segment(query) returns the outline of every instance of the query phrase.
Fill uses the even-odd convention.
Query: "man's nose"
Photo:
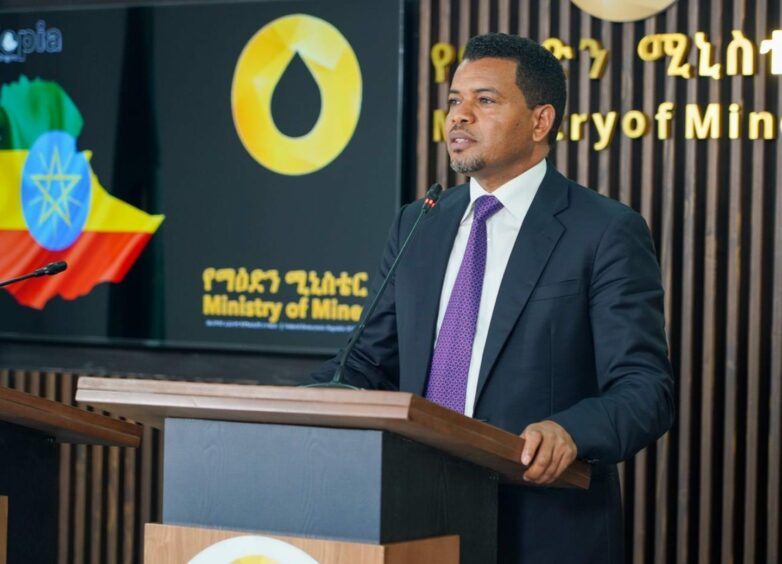
[[[451,106],[449,113],[449,119],[453,124],[462,123],[472,123],[474,120],[474,114],[469,104],[465,102],[460,103],[462,104]]]

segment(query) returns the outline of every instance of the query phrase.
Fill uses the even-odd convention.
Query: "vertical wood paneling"
[[[89,534],[90,558],[91,564],[100,564],[102,560],[101,542],[104,536],[99,533],[103,529],[105,516],[103,510],[104,469],[103,464],[105,447],[101,446],[95,446],[90,449],[89,458],[91,459],[89,465],[89,480],[90,488],[89,492],[90,502],[90,517],[94,519],[98,534]]]
[[[604,114],[618,106],[618,100],[611,76],[611,64],[609,63],[604,80],[598,81],[599,95],[595,105],[595,110]],[[598,156],[597,173],[597,181],[599,186],[609,186],[611,182],[612,151],[610,147],[599,152]],[[609,53],[613,53],[614,49],[612,34],[612,25],[608,22],[600,22],[600,34],[604,48],[608,50]],[[616,46],[617,51],[621,48],[621,44]]]
[[[713,165],[706,167],[706,184],[719,192],[728,193],[731,209],[735,209],[728,226],[729,236],[724,233],[720,225],[713,235],[718,248],[727,246],[728,258],[727,264],[728,278],[727,284],[728,302],[726,325],[727,329],[724,371],[724,400],[722,446],[723,457],[722,528],[722,551],[718,553],[724,562],[733,560],[733,524],[735,519],[736,475],[737,422],[738,364],[740,331],[741,249],[741,186],[736,186],[732,177],[726,181],[722,164],[726,159],[730,164],[729,171],[740,170],[742,157],[741,149],[734,144],[711,139],[706,142],[707,161]],[[705,380],[702,387],[710,403],[701,402],[701,436],[707,435],[706,443],[701,450],[700,471],[698,548],[699,562],[707,564],[718,558],[710,540],[720,515],[714,511],[713,495],[715,480],[712,462],[715,445],[712,438],[718,432],[715,428],[719,419],[715,419],[712,401],[716,401],[716,382]],[[690,21],[690,36],[703,29],[713,43],[722,44],[723,5],[721,0],[717,0],[695,20]],[[713,80],[702,80],[708,95],[692,102],[720,100],[721,82]],[[715,378],[719,378],[719,372],[715,372]]]
[[[531,17],[532,19],[533,9],[532,4],[528,2],[520,2],[518,8],[518,16],[517,33],[522,36],[527,37],[531,37],[530,25]]]
[[[126,452],[124,459],[124,485],[123,514],[122,541],[122,562],[128,564],[135,561],[134,556],[141,553],[141,547],[136,546],[136,539],[138,535],[134,535],[134,526],[138,509],[136,501],[137,497],[137,481],[136,477],[137,459],[137,451],[134,449]]]
[[[719,440],[716,426],[714,409],[716,393],[723,387],[718,381],[718,370],[723,364],[719,358],[721,351],[718,342],[718,333],[722,331],[723,321],[719,309],[720,305],[718,301],[719,250],[724,244],[725,235],[720,232],[719,220],[721,195],[726,190],[722,180],[723,168],[718,165],[721,156],[719,144],[710,140],[706,149],[706,160],[713,164],[705,169],[705,208],[696,207],[693,212],[704,217],[705,226],[703,263],[692,266],[702,267],[704,280],[703,293],[703,321],[702,362],[700,396],[700,433],[698,437],[700,444],[700,481],[699,496],[707,500],[706,509],[701,505],[699,533],[701,563],[710,553],[709,544],[713,539],[708,535],[715,517],[711,509],[714,504],[712,497],[713,488],[711,479],[715,442]],[[696,167],[697,143],[689,142],[686,150],[693,160],[692,167],[686,171],[686,182],[689,187],[699,181],[694,177],[701,167]],[[698,30],[698,3],[691,3],[689,32]],[[693,407],[694,398],[683,399],[680,403],[680,418],[689,417]],[[688,100],[697,101],[695,81],[688,81]],[[681,368],[681,378],[692,378],[690,371],[695,370],[693,365]],[[729,492],[723,492],[723,503],[730,499]],[[691,336],[688,340],[688,347],[696,346]],[[680,479],[689,479],[680,472]],[[693,333],[692,329],[685,329],[685,333]],[[679,562],[687,562],[680,558]]]
[[[650,484],[648,468],[650,448],[645,448],[636,455],[634,461],[633,491],[632,552],[633,564],[645,564],[649,561],[647,547],[650,528],[648,518],[650,511],[647,494]],[[618,193],[620,201],[635,208],[643,214],[649,226],[653,229],[655,218],[653,212],[653,198],[658,197],[651,181],[655,167],[651,154],[653,147],[650,138],[644,138],[641,142],[641,153],[643,157],[638,162],[639,166],[634,166],[629,171],[630,179],[619,187]],[[630,67],[633,78],[630,89],[628,109],[637,109],[648,103],[646,98],[637,96],[634,86],[639,77],[636,72],[637,58],[635,50],[625,47],[624,54]],[[654,66],[644,65],[641,74],[642,92],[654,91]],[[664,281],[670,272],[666,267],[665,257],[669,257],[664,248],[658,248],[662,276]],[[636,161],[633,157],[633,150],[637,148],[637,143],[626,138],[625,150],[628,156],[628,163]],[[644,22],[644,34],[656,33],[656,20],[651,18]],[[609,187],[605,191],[610,197],[618,192]],[[670,291],[665,296],[665,306],[667,310],[670,297]],[[583,155],[579,154],[580,159],[589,160],[589,153]],[[646,202],[646,206],[639,206],[639,192],[641,202]]]
[[[459,11],[459,6],[449,0],[438,0],[439,7],[438,30],[434,35],[438,41],[448,43],[454,43],[457,50],[461,45],[458,40],[451,31],[452,15],[452,7]],[[440,184],[444,187],[450,186],[449,177],[449,163],[445,143],[441,143],[435,148],[436,158],[436,172],[435,177]],[[437,91],[436,108],[447,109],[447,102],[449,85],[449,81],[437,86]]]
[[[747,331],[747,369],[745,373],[747,381],[746,422],[745,440],[746,446],[745,462],[744,529],[744,562],[751,563],[757,562],[756,539],[758,520],[758,490],[761,486],[758,463],[760,454],[759,434],[760,400],[763,359],[763,286],[767,275],[763,264],[765,188],[766,174],[765,146],[755,143],[752,147],[749,260],[749,287]],[[755,10],[749,9],[755,20],[754,31],[756,36],[765,37],[767,4],[765,0],[756,0]],[[751,99],[754,108],[766,108],[766,97],[764,88],[756,88]],[[734,21],[750,23],[745,16],[747,10],[744,4],[738,2],[734,11]]]
[[[456,35],[456,43],[459,49],[464,46],[470,37],[476,33],[473,30],[476,26],[472,18],[472,2],[469,0],[460,0],[458,14],[458,31]],[[461,184],[467,181],[467,177],[464,174],[451,172],[446,164],[445,168],[448,180],[443,186],[447,186],[457,184]],[[446,151],[445,156],[446,162],[450,161]],[[485,6],[485,1],[478,6]],[[447,103],[443,103],[443,107],[447,107]]]
[[[614,109],[622,114],[634,105],[633,80],[635,63],[633,54],[635,50],[629,47],[634,46],[636,39],[636,30],[634,26],[622,26],[620,42],[612,47],[610,68],[615,67],[610,79],[604,78],[601,82],[612,82],[613,77],[617,77],[618,88],[613,88],[615,97],[606,101],[607,110]],[[609,176],[595,188],[600,194],[617,199],[625,204],[631,200],[633,183],[632,179],[633,163],[630,152],[632,144],[623,136],[617,135],[611,148],[604,151],[610,151],[610,156],[623,164],[619,167],[616,180]],[[634,479],[631,473],[635,469],[632,461],[619,464],[620,486],[623,500],[635,495],[629,491],[634,483]],[[632,554],[633,543],[628,543],[625,554]],[[625,515],[629,515],[634,506],[626,504]],[[629,531],[632,527],[632,523],[627,523]]]
[[[692,450],[700,447],[701,453],[712,450],[710,437],[702,437],[699,442],[693,443],[694,414],[691,409],[696,385],[693,378],[695,367],[695,326],[701,322],[696,316],[695,303],[696,296],[695,273],[698,267],[697,232],[696,215],[701,215],[704,204],[698,198],[699,193],[696,184],[696,174],[698,170],[698,156],[695,143],[683,143],[684,147],[678,163],[684,168],[683,183],[684,197],[682,299],[682,321],[678,371],[679,395],[677,424],[679,449],[678,454],[676,510],[676,563],[687,564],[690,560],[690,526],[692,501],[690,485],[693,471]],[[693,1],[688,8],[677,6],[680,18],[672,18],[666,30],[671,32],[679,28],[682,21],[698,21],[698,3]],[[687,100],[696,100],[697,82],[689,81],[686,87],[685,95]],[[669,77],[665,80],[671,87],[666,90],[666,100],[675,100],[675,81]],[[700,398],[711,391],[700,389]],[[681,135],[682,128],[676,128],[677,134]],[[687,29],[693,29],[691,23]]]
[[[430,56],[431,46],[437,41],[433,40],[431,20],[432,16],[432,0],[420,0],[419,7],[419,45],[417,67],[417,108],[416,157],[416,182],[415,191],[418,198],[423,197],[428,187],[433,181],[428,164],[430,159],[432,132],[432,110],[429,102],[433,73]]]
[[[490,30],[490,23],[492,6],[492,2],[489,0],[481,0],[478,5],[478,13],[476,34],[488,33]],[[497,31],[496,29],[491,31]]]
[[[153,489],[155,485],[153,481],[155,474],[150,464],[141,464],[141,468],[138,471],[140,475],[139,484],[139,505],[137,513],[137,520],[136,525],[137,529],[143,529],[144,524],[151,521],[153,512],[152,501]],[[139,454],[141,460],[149,460],[152,458],[155,446],[151,430],[145,427]]]
[[[614,60],[621,65],[620,85],[621,93],[618,109],[621,115],[632,109],[635,103],[633,89],[635,81],[636,57],[634,47],[637,41],[636,26],[626,25],[622,29],[622,47],[620,52],[614,52]],[[623,165],[619,167],[618,189],[617,193],[611,194],[611,183],[596,188],[601,194],[613,197],[623,202],[630,202],[632,197],[633,178],[632,174],[634,163],[631,152],[632,146],[632,140],[619,134],[614,142],[619,144],[619,153],[618,160]]]
[[[771,564],[782,560],[782,553],[780,549],[780,535],[782,535],[782,524],[780,520],[780,505],[782,473],[782,143],[777,142],[770,152],[772,157],[774,172],[770,177],[774,188],[775,205],[773,238],[774,244],[773,252],[769,253],[773,258],[773,282],[771,315],[770,362],[770,392],[767,406],[769,414],[768,459],[768,472],[767,523],[766,536],[768,545],[767,552],[767,562]],[[777,84],[776,108],[782,108],[782,88]]]
[[[653,232],[657,234],[655,206],[659,185],[670,187],[662,195],[665,203],[662,207],[662,228],[663,234],[675,219],[672,209],[676,183],[676,171],[682,166],[683,160],[678,140],[672,139],[660,149],[655,136],[650,136],[642,145],[643,160],[645,167],[643,175],[640,211],[646,217]],[[654,542],[651,549],[654,563],[666,562],[673,538],[670,534],[671,521],[675,522],[675,513],[669,502],[673,486],[671,464],[672,434],[668,433],[661,438],[654,447],[656,457],[653,506],[650,511],[654,516]],[[665,327],[669,345],[669,355],[673,356],[674,332],[674,296],[673,281],[677,274],[673,261],[675,239],[657,235],[660,241],[661,265],[661,275],[666,292],[664,305],[665,311]],[[677,98],[675,81],[667,80],[659,66],[645,65],[644,72],[645,91],[655,93],[667,100]],[[686,226],[691,217],[687,213],[687,191],[685,187],[683,214],[685,253],[688,237]],[[678,6],[667,12],[665,28],[670,29],[678,16]],[[656,109],[651,96],[645,96],[644,111],[649,115],[655,115]],[[660,18],[651,18],[647,33],[652,33],[663,27]],[[692,273],[685,270],[682,274],[682,287],[693,286]],[[687,311],[682,311],[683,323],[687,326]],[[653,165],[659,160],[663,161],[661,168]],[[684,347],[678,353],[678,358],[682,359]],[[694,205],[691,197],[690,206]]]
[[[654,140],[655,136],[643,137],[641,149],[641,160],[643,164],[641,184],[642,190],[640,202],[632,202],[646,216],[652,230],[658,234],[661,276],[666,291],[664,297],[665,326],[668,337],[673,334],[672,323],[674,315],[674,302],[678,280],[675,268],[675,224],[677,220],[675,172],[680,156],[675,152],[676,141],[672,140],[666,151],[662,164],[662,175],[658,174],[660,167],[654,165],[659,162],[657,151],[659,147]],[[655,528],[662,520],[652,518],[658,508],[652,503],[667,499],[667,468],[665,464],[670,446],[670,436],[666,435],[647,450],[654,452],[656,462],[654,474],[644,484],[645,491],[655,491],[655,497],[650,499],[650,505],[647,509],[647,522],[644,528]],[[644,92],[642,105],[646,114],[654,115],[655,107],[650,93],[658,94],[657,83],[657,75],[660,71],[658,67],[653,65],[644,65]],[[648,542],[643,548],[646,554],[654,554],[655,545]],[[650,19],[650,33],[655,33],[658,28],[656,19]],[[660,199],[658,220],[656,209],[658,194]],[[647,538],[656,538],[651,533]],[[670,16],[675,17],[676,11]]]
[[[569,24],[571,20],[570,3],[566,3],[560,7],[562,11],[559,20],[560,30],[558,34],[573,48],[576,59],[569,63],[569,67],[578,71],[574,74],[578,81],[570,78],[568,88],[578,89],[578,111],[588,115],[597,108],[590,95],[591,83],[589,76],[589,69],[591,61],[588,57],[581,57],[578,48],[578,37],[591,37],[591,17],[585,14],[580,14],[580,26],[572,30]],[[583,142],[579,143],[576,152],[575,180],[582,185],[590,185],[589,178],[592,163],[590,157],[591,147],[594,141],[591,127],[584,127]]]
[[[121,451],[120,447],[107,447],[107,466],[105,474],[106,486],[105,496],[106,502],[106,517],[103,525],[105,537],[105,549],[103,560],[104,564],[118,564],[118,544],[120,527],[119,513],[121,494],[119,484]]]
[[[726,301],[727,311],[724,378],[723,477],[722,532],[721,562],[742,561],[736,552],[741,549],[735,542],[736,526],[741,527],[741,521],[736,519],[737,501],[741,486],[738,482],[738,462],[744,454],[743,444],[739,444],[740,379],[743,375],[741,364],[742,346],[745,335],[741,320],[743,295],[745,282],[742,270],[743,262],[744,195],[745,185],[744,163],[741,143],[731,142],[729,146],[727,187],[730,213],[728,218],[727,243],[727,290]],[[731,99],[741,99],[742,78],[736,77],[730,79]],[[718,185],[724,177],[719,175],[709,180]],[[710,545],[702,545],[708,538],[702,538],[701,550],[709,550]],[[700,562],[708,562],[703,557]]]
[[[497,25],[496,32],[507,33],[511,33],[511,15],[510,4],[511,0],[498,0]]]

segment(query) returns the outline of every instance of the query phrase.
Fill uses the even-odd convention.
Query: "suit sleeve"
[[[589,312],[593,338],[595,365],[599,390],[598,396],[585,399],[551,417],[569,432],[577,445],[579,458],[610,463],[627,459],[657,439],[671,427],[674,415],[674,386],[664,327],[663,294],[659,268],[648,228],[642,216],[630,210],[615,217],[604,233],[595,255],[589,297]]]
[[[396,390],[399,384],[399,356],[397,334],[395,299],[395,284],[392,277],[371,319],[367,320],[366,328],[357,342],[346,363],[343,377],[348,383],[361,388]],[[398,213],[391,227],[382,256],[380,266],[374,278],[371,291],[364,304],[364,314],[372,302],[398,253],[401,224],[406,205]],[[331,359],[322,365],[311,377],[317,381],[322,382],[330,380],[338,366],[343,353],[343,348]]]

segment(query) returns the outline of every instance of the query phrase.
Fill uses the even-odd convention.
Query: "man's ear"
[[[556,112],[553,106],[549,104],[543,104],[533,109],[533,124],[532,137],[534,142],[547,142],[548,136],[553,126],[555,118]]]

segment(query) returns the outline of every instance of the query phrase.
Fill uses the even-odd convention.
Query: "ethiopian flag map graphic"
[[[2,85],[0,92],[0,280],[32,271],[50,262],[63,260],[69,263],[69,269],[58,276],[39,278],[5,287],[21,305],[41,310],[56,295],[69,300],[88,294],[98,282],[121,282],[164,219],[163,215],[150,215],[110,195],[100,183],[90,165],[91,151],[78,151],[77,140],[84,123],[80,112],[66,92],[57,83],[38,79],[30,80],[23,76],[15,82]]]

